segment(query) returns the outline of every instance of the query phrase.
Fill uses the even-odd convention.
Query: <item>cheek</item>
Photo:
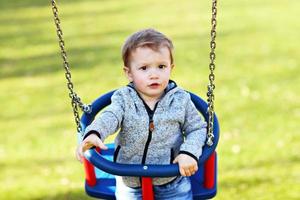
[[[141,77],[135,77],[133,80],[133,82],[137,85],[143,85],[145,81],[145,79]]]
[[[167,71],[163,74],[164,78],[169,78],[171,74],[171,70],[170,70],[168,71]]]
[[[143,74],[139,73],[139,71],[133,70],[132,71],[131,70],[129,74],[128,72],[128,78],[130,82],[136,82],[134,83],[139,82],[140,82],[140,79],[144,79]]]

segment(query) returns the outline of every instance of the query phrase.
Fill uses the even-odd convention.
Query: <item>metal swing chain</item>
[[[208,111],[207,111],[209,115],[208,126],[207,141],[207,145],[212,146],[214,137],[213,131],[214,121],[214,92],[215,86],[214,82],[215,78],[214,72],[215,68],[215,64],[214,62],[216,57],[215,52],[216,44],[215,40],[216,36],[216,32],[217,18],[216,20],[217,14],[217,0],[212,0],[212,11],[211,26],[212,24],[211,33],[211,40],[210,45],[211,49],[210,54],[210,62],[209,67],[210,71],[209,78],[208,90],[207,94],[208,100]]]
[[[59,45],[61,50],[61,54],[63,61],[63,66],[65,70],[65,76],[67,80],[67,86],[69,90],[69,96],[71,100],[71,104],[73,109],[73,111],[78,133],[81,133],[82,129],[81,125],[80,124],[80,119],[78,109],[79,106],[83,112],[90,113],[91,111],[91,106],[83,103],[80,98],[74,91],[74,87],[71,78],[71,74],[67,57],[67,54],[65,48],[65,43],[63,39],[63,34],[62,30],[60,26],[60,20],[58,14],[58,9],[55,0],[51,0],[53,14],[54,16],[54,21],[56,26],[56,30],[59,42]]]

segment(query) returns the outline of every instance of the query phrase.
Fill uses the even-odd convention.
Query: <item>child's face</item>
[[[158,100],[163,93],[168,84],[173,66],[171,62],[169,49],[166,47],[162,47],[157,50],[153,50],[148,47],[139,47],[131,53],[130,58],[130,66],[125,66],[124,69],[129,81],[134,83],[136,89],[141,96],[145,100]]]

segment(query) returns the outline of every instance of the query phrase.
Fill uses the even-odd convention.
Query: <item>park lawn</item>
[[[216,103],[215,108],[221,124],[221,134],[218,149],[218,194],[216,199],[299,199],[300,171],[300,157],[299,153],[300,139],[299,131],[300,107],[300,77],[298,31],[300,27],[296,17],[300,2],[295,0],[287,2],[277,0],[253,1],[240,0],[219,1],[218,18],[216,88]],[[75,160],[74,153],[76,145],[76,131],[61,60],[49,1],[23,0],[8,1],[0,0],[1,11],[0,16],[0,98],[2,109],[0,116],[1,137],[0,144],[0,199],[91,199],[84,194],[84,178],[82,166]],[[128,35],[136,30],[147,27],[154,27],[171,37],[175,46],[175,67],[173,78],[181,86],[205,98],[209,58],[210,2],[193,0],[189,1],[172,0],[130,0],[126,1],[116,0],[105,1],[95,0],[78,1],[62,0],[59,4],[63,30],[76,90],[84,102],[90,102],[101,94],[126,84],[126,80],[121,70],[122,65],[120,53],[121,46]]]

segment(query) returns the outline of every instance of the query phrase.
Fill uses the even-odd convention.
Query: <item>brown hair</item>
[[[123,61],[125,66],[129,67],[129,60],[131,52],[138,48],[139,47],[148,47],[152,49],[152,50],[156,50],[161,47],[163,46],[168,48],[170,53],[171,64],[173,64],[173,57],[172,53],[173,47],[172,41],[163,34],[155,30],[150,28],[151,29],[144,29],[137,32],[128,37],[124,44],[122,48],[122,55]]]

